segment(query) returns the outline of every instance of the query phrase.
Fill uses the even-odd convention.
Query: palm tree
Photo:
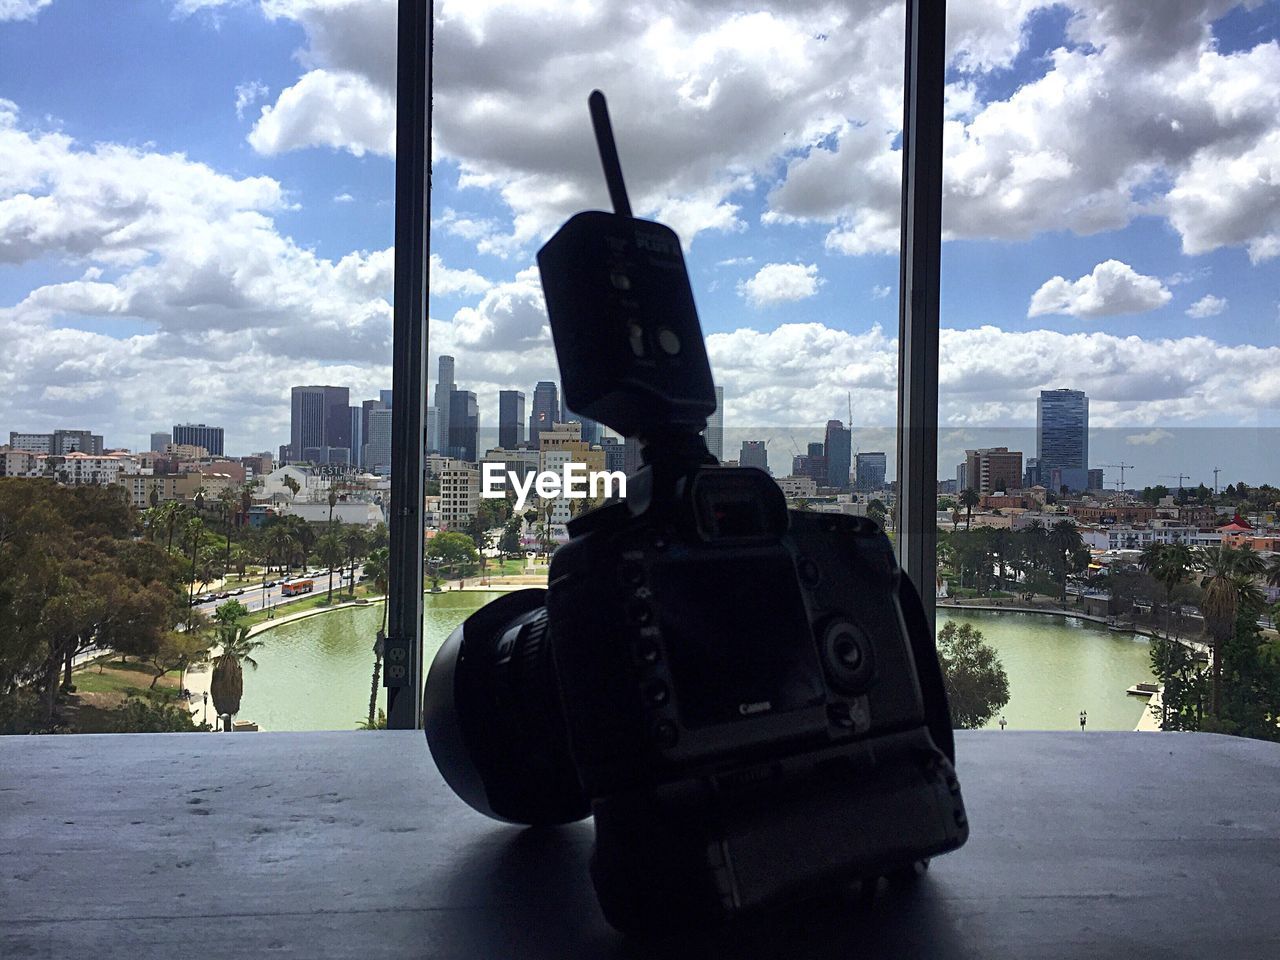
[[[968,488],[961,493],[959,497],[960,504],[966,508],[966,531],[970,530],[971,522],[972,508],[980,503],[980,495],[971,488]]]
[[[350,570],[349,596],[354,597],[355,587],[355,578],[354,574],[356,563],[356,558],[364,554],[368,548],[368,540],[364,532],[359,527],[352,525],[342,535],[342,540],[346,549]]]
[[[388,601],[386,597],[389,587],[389,550],[383,546],[370,551],[363,566],[363,572],[366,579],[372,581],[375,590],[383,596],[382,620],[376,636],[374,645],[375,661],[366,729],[375,729],[375,713],[380,675],[381,662],[385,641]]]
[[[301,488],[301,486],[295,478],[289,475],[285,475],[282,479],[283,484],[291,493],[295,499]]]
[[[219,493],[217,498],[223,514],[224,528],[226,539],[226,549],[223,574],[224,581],[229,577],[231,558],[231,551],[234,513],[238,499],[237,494],[228,487],[224,487]]]
[[[280,524],[273,524],[266,532],[264,540],[267,547],[268,555],[276,558],[286,577],[288,572],[289,560],[299,545],[287,526]]]
[[[243,673],[242,664],[247,664],[256,670],[257,663],[250,654],[263,645],[262,641],[249,639],[249,628],[235,624],[228,624],[219,629],[221,653],[214,659],[210,685],[210,693],[218,716],[228,715],[233,716],[239,711],[243,692]]]
[[[1253,578],[1264,570],[1263,562],[1257,554],[1247,548],[1207,547],[1196,552],[1195,565],[1205,576],[1201,607],[1206,629],[1212,639],[1212,713],[1215,718],[1220,715],[1221,697],[1221,669],[1223,644],[1234,635],[1237,615],[1242,602],[1261,603],[1261,594],[1253,583]]]
[[[1171,544],[1152,543],[1143,548],[1139,561],[1139,567],[1152,576],[1166,588],[1166,638],[1170,635],[1173,605],[1172,598],[1173,592],[1191,570],[1193,560],[1190,548],[1184,543],[1179,542]]]
[[[193,517],[186,522],[185,534],[190,543],[191,559],[189,590],[189,610],[192,608],[196,581],[196,568],[199,548],[203,534],[203,521],[198,517]],[[191,621],[188,617],[188,626]]]
[[[328,594],[326,602],[331,603],[333,594],[333,583],[334,567],[341,564],[344,557],[344,547],[341,537],[331,529],[316,541],[316,551],[321,562],[328,566]]]
[[[1062,520],[1055,523],[1048,533],[1049,545],[1061,562],[1061,598],[1064,606],[1066,602],[1066,583],[1072,556],[1084,546],[1083,539],[1072,521]]]

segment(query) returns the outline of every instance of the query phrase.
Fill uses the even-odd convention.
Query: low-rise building
[[[0,447],[0,477],[20,477],[31,478],[41,476],[41,455],[28,450],[7,446]]]
[[[63,455],[51,455],[40,457],[42,475],[51,477],[61,484],[74,486],[87,485],[114,485],[120,476],[141,472],[136,459],[117,455],[96,455],[73,452]]]
[[[475,516],[479,508],[480,494],[480,469],[476,465],[454,459],[438,473],[440,484],[440,529],[459,529],[465,527]]]
[[[817,496],[818,483],[810,476],[797,476],[793,475],[775,479],[786,498],[791,499]]]

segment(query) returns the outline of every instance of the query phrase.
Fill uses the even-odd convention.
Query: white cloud
[[[347,150],[356,156],[363,156],[366,152],[393,155],[395,142],[393,97],[372,85],[368,79],[358,74],[315,70],[306,74],[293,86],[282,92],[274,105],[265,105],[248,138],[255,150],[265,155],[273,155],[293,149],[320,146]]]
[[[1207,294],[1185,311],[1186,315],[1193,318],[1200,319],[1215,316],[1222,313],[1228,305],[1228,300],[1211,294]]]
[[[1129,445],[1140,446],[1153,446],[1167,440],[1173,439],[1175,435],[1167,430],[1156,428],[1140,434],[1126,435],[1125,440]]]
[[[35,19],[40,11],[51,4],[53,0],[0,0],[0,22],[8,22]]]
[[[354,198],[352,194],[345,192],[333,196],[333,203],[350,203],[354,202]]]
[[[1033,294],[1028,311],[1029,317],[1051,314],[1062,314],[1089,319],[1107,316],[1147,312],[1168,303],[1172,295],[1157,278],[1138,274],[1128,264],[1112,259],[1098,264],[1091,273],[1071,282],[1058,275],[1047,281]]]
[[[460,294],[481,294],[493,287],[491,282],[472,269],[456,269],[446,266],[439,255],[433,253],[430,258],[430,290],[433,295],[448,296]]]
[[[762,267],[752,278],[738,283],[736,291],[754,307],[763,307],[782,302],[803,300],[815,296],[820,285],[825,281],[818,276],[817,264],[784,263],[770,263]]]
[[[255,80],[238,84],[235,89],[235,110],[237,118],[244,119],[245,110],[269,94],[269,88],[264,84]]]
[[[892,292],[892,288],[887,285],[873,285],[871,293],[872,299],[878,300],[888,298]]]

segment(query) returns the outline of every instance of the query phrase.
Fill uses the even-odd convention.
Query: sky
[[[229,454],[275,449],[288,439],[289,387],[313,382],[351,386],[353,403],[390,386],[394,152],[395,4],[390,0],[139,0],[104,15],[96,0],[0,0],[0,432],[90,427],[111,445],[145,450],[149,434],[188,420],[225,426]],[[681,236],[716,380],[726,388],[726,438],[768,437],[775,472],[831,418],[852,419],[858,449],[884,449],[895,417],[903,8],[891,1],[441,2],[436,5],[430,354],[456,356],[459,386],[477,391],[484,426],[496,420],[498,391],[558,378],[533,255],[574,211],[609,208],[585,106],[591,88],[606,91],[635,214],[669,223]],[[1089,393],[1097,456],[1136,462],[1128,484],[1165,482],[1164,475],[1280,482],[1280,2],[953,0],[949,5],[940,403],[940,476],[971,446],[1011,436],[1032,456],[1038,390],[1071,386]]]

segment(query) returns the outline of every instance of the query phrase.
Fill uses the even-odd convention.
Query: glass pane
[[[7,424],[0,501],[0,725],[5,729],[182,729],[216,722],[219,712],[267,730],[350,728],[376,711],[374,642],[383,615],[377,557],[387,545],[393,208],[392,2],[374,6],[358,34],[375,44],[359,65],[328,8],[190,0],[132,4],[108,17],[90,0],[0,4],[0,56],[6,82],[0,106],[0,332],[8,350],[0,381],[0,422]]]
[[[1136,4],[992,4],[963,1],[948,4],[950,48],[945,164],[938,514],[940,625],[971,623],[1000,656],[1010,685],[1007,705],[978,695],[972,722],[1023,729],[1218,729],[1274,738],[1276,702],[1259,702],[1255,689],[1278,689],[1266,650],[1278,590],[1257,563],[1276,574],[1280,325],[1277,321],[1280,239],[1274,167],[1280,75],[1275,54],[1280,27],[1274,6],[1225,5],[1158,19]],[[1207,652],[1217,643],[1223,664],[1221,716],[1215,719]],[[1214,577],[1241,618],[1209,616]],[[1146,685],[1164,683],[1165,696],[1148,709]]]

